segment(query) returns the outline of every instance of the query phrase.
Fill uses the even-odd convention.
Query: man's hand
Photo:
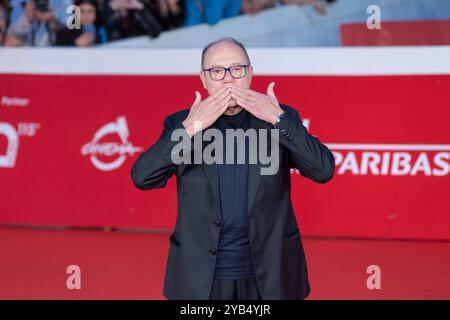
[[[84,33],[78,37],[75,41],[76,46],[81,47],[86,47],[91,46],[94,42],[95,39],[93,34],[89,32],[90,33]]]
[[[243,0],[241,3],[241,12],[245,14],[255,14],[260,12],[261,11],[274,6],[276,1],[272,0]]]
[[[202,101],[200,93],[196,90],[196,98],[190,110],[188,117],[183,121],[183,125],[186,129],[190,137],[194,136],[198,129],[199,128],[194,128],[194,122],[201,121],[201,130],[205,129],[214,123],[224,112],[228,108],[228,103],[231,98],[231,88],[222,88],[217,92],[213,95]]]
[[[256,117],[267,122],[271,123],[273,125],[276,123],[278,115],[283,112],[274,93],[273,86],[274,88],[275,83],[271,82],[267,89],[267,95],[248,89],[244,89],[237,87],[233,87],[231,93],[231,97],[235,99],[239,105],[248,111]]]
[[[16,37],[14,36],[10,35],[6,37],[5,42],[5,46],[8,47],[18,47],[25,46],[25,43],[23,39],[21,38]]]
[[[42,12],[38,10],[35,10],[35,17],[38,21],[46,23],[52,23],[55,19],[51,8],[46,12]]]

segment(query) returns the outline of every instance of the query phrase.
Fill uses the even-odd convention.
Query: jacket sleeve
[[[185,136],[189,137],[182,123],[175,124],[173,120],[169,117],[166,117],[164,121],[164,127],[160,137],[157,141],[138,157],[131,170],[131,178],[134,184],[138,189],[145,190],[156,188],[163,188],[176,171],[177,164],[173,162],[173,154],[179,155],[181,157],[183,155],[183,151],[192,149],[187,148],[182,150],[178,147],[179,141],[171,141],[172,132],[176,129],[180,129],[184,130]]]
[[[308,133],[307,129],[303,125],[301,119],[297,110],[290,108],[285,110],[285,115],[276,126],[280,131],[280,144],[290,151],[290,159],[291,167],[298,169],[301,175],[314,181],[320,183],[325,183],[333,178],[335,169],[335,159],[333,153],[317,138]]]

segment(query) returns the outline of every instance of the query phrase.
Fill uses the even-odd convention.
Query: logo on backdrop
[[[348,173],[355,175],[365,175],[414,176],[418,175],[431,176],[445,176],[449,174],[450,168],[450,145],[416,144],[333,144],[327,146],[332,149],[336,160],[337,169],[336,173],[340,175]]]
[[[417,176],[417,175],[441,177],[446,176],[450,173],[450,145],[446,144],[390,144],[382,143],[378,144],[368,143],[359,144],[345,143],[324,143],[333,153],[335,157],[336,169],[336,175],[355,175],[364,176],[368,175],[379,176]],[[300,175],[299,169],[291,169],[291,174],[296,173]],[[308,120],[304,126],[309,130],[310,121]]]
[[[6,136],[6,154],[0,154],[0,167],[13,168],[15,165],[17,155],[19,146],[19,137],[14,127],[8,123],[0,122],[0,136],[2,135]]]
[[[41,126],[41,124],[36,122],[21,122],[17,124],[17,129],[9,123],[5,122],[0,122],[0,141],[4,141],[2,136],[6,136],[6,148],[0,147],[0,168],[14,168],[16,164],[17,156],[19,148],[19,140],[24,137],[34,137],[37,133]]]
[[[379,176],[417,176],[417,175],[441,177],[446,176],[450,173],[450,145],[417,144],[347,144],[336,143],[332,144],[325,144],[333,153],[335,157],[336,169],[336,175],[355,175],[364,176],[368,175]],[[295,172],[300,175],[297,169],[291,169],[291,173]]]
[[[129,133],[128,127],[125,116],[119,116],[115,122],[110,122],[104,125],[95,133],[91,142],[89,142],[82,146],[81,150],[81,154],[86,156],[89,155],[92,163],[96,168],[102,171],[109,171],[117,169],[124,163],[128,155],[133,157],[136,152],[138,152],[144,149],[140,147],[134,147],[132,143],[128,141]],[[113,137],[117,138],[118,137],[120,141],[112,142],[101,142],[102,139],[113,138]],[[109,158],[114,157],[114,161],[108,161],[104,158]]]

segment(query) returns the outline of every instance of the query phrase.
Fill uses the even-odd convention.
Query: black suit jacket
[[[297,168],[302,175],[319,183],[325,183],[334,176],[335,160],[332,152],[315,137],[309,134],[303,125],[298,112],[294,108],[281,104],[286,116],[278,123],[279,133],[279,169],[275,175],[260,175],[262,164],[249,164],[248,199],[248,209],[249,221],[248,230],[255,276],[262,299],[303,299],[310,293],[306,261],[299,230],[291,201],[291,180],[290,168]],[[163,131],[158,141],[138,157],[132,168],[131,177],[136,187],[143,190],[162,188],[174,174],[177,178],[178,212],[174,230],[170,237],[170,247],[166,267],[163,294],[167,299],[208,299],[212,288],[218,243],[221,227],[221,214],[217,164],[173,164],[171,154],[174,148],[180,142],[169,140],[174,129],[183,128],[182,121],[189,115],[189,108],[165,117]],[[251,115],[250,127],[256,129],[270,129],[274,126]],[[188,152],[195,153],[196,149],[192,147]],[[208,142],[203,142],[202,149],[206,146]],[[270,134],[267,138],[270,147]]]

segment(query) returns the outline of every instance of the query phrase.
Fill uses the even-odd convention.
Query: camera
[[[36,9],[41,12],[44,13],[49,11],[49,5],[48,0],[35,0]]]
[[[137,10],[133,11],[135,19],[139,22],[142,27],[151,38],[155,38],[159,36],[159,35],[162,31],[162,29],[157,19],[154,15],[150,8],[146,7],[142,10]]]

